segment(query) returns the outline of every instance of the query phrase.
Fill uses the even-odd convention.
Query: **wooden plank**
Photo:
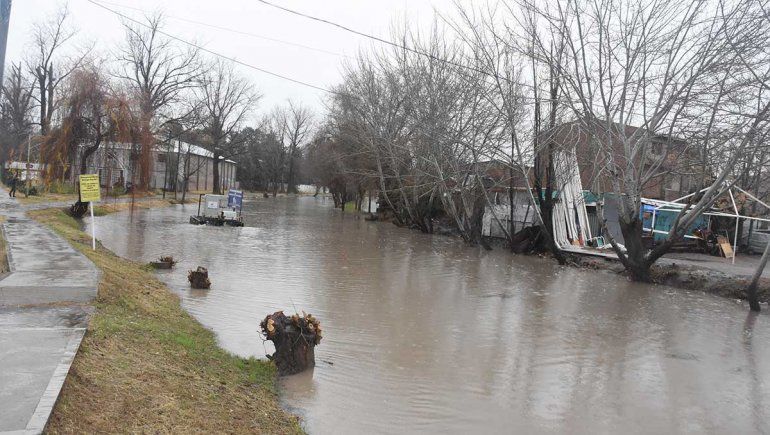
[[[718,236],[717,240],[721,250],[722,254],[725,258],[734,258],[734,253],[732,247],[729,242],[727,238],[723,236]]]

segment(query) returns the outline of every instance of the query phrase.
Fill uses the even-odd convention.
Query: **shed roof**
[[[156,143],[155,150],[159,152],[180,153],[185,153],[190,152],[190,154],[213,159],[213,153],[210,151],[200,146],[181,141],[176,141],[169,146],[164,146]],[[108,147],[123,149],[131,149],[133,145],[129,143],[121,142],[110,142]],[[218,159],[230,163],[235,164],[238,163],[230,159],[225,159],[223,156]]]

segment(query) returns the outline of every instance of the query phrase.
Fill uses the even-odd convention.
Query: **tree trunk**
[[[759,264],[754,274],[751,282],[747,289],[747,296],[751,311],[759,312],[761,310],[758,298],[758,287],[762,274],[770,256],[770,243],[767,243]]]
[[[145,113],[142,120],[140,139],[139,170],[139,186],[140,190],[145,191],[149,189],[151,179],[152,157],[152,150],[154,142],[150,124],[151,115]]]
[[[288,173],[287,182],[288,184],[287,193],[292,193],[296,194],[297,192],[294,170],[294,164],[295,144],[290,147],[289,161],[288,164]]]
[[[95,153],[98,149],[100,145],[100,141],[98,141],[92,146],[84,148],[80,163],[80,174],[86,174],[87,168],[87,161],[89,157]]]
[[[633,217],[628,223],[624,218],[619,219],[619,224],[625,243],[627,264],[624,264],[633,281],[652,282],[652,278],[650,272],[651,263],[647,260],[646,255],[647,251],[642,241],[642,221],[637,217]]]
[[[186,155],[184,165],[184,173],[182,191],[182,204],[186,203],[185,202],[189,179],[191,175],[189,172],[189,166],[190,154],[189,151]]]
[[[40,95],[40,103],[39,107],[40,117],[41,135],[47,135],[49,132],[49,128],[46,122],[47,98],[45,87],[46,83],[45,78],[46,77],[41,75],[40,67],[37,68],[38,80],[38,88]]]
[[[216,152],[213,156],[212,168],[213,184],[213,194],[221,194],[220,178],[219,167],[219,163],[220,157]]]
[[[510,236],[508,241],[512,252],[514,249],[513,240],[513,236],[515,232],[515,228],[514,219],[515,215],[514,204],[514,185],[515,187],[514,178],[514,171],[513,167],[514,164],[513,147],[511,153],[511,164],[509,168],[509,183],[508,190],[509,212],[509,234]]]

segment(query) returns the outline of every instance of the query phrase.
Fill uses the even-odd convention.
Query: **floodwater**
[[[197,207],[191,206],[123,213],[97,218],[97,238],[120,255],[145,262],[167,253],[181,260],[175,270],[158,274],[180,295],[185,308],[217,334],[222,346],[237,355],[262,357],[273,349],[259,337],[259,320],[277,310],[312,312],[323,323],[324,339],[316,350],[316,370],[281,381],[281,398],[289,409],[301,416],[310,434],[396,433],[770,433],[770,315],[749,316],[745,304],[695,292],[634,284],[615,274],[561,267],[548,260],[511,255],[500,249],[489,252],[467,247],[452,238],[425,235],[385,223],[368,222],[333,209],[330,200],[307,198],[253,199],[245,203],[245,228],[193,226],[186,222]],[[185,271],[199,265],[208,267],[213,284],[207,291],[189,289]]]

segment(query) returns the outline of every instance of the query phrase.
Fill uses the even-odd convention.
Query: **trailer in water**
[[[242,215],[242,206],[243,192],[232,188],[227,195],[203,194],[199,196],[198,212],[196,216],[190,216],[190,224],[202,225],[202,224],[218,226],[228,225],[229,226],[243,226]]]

